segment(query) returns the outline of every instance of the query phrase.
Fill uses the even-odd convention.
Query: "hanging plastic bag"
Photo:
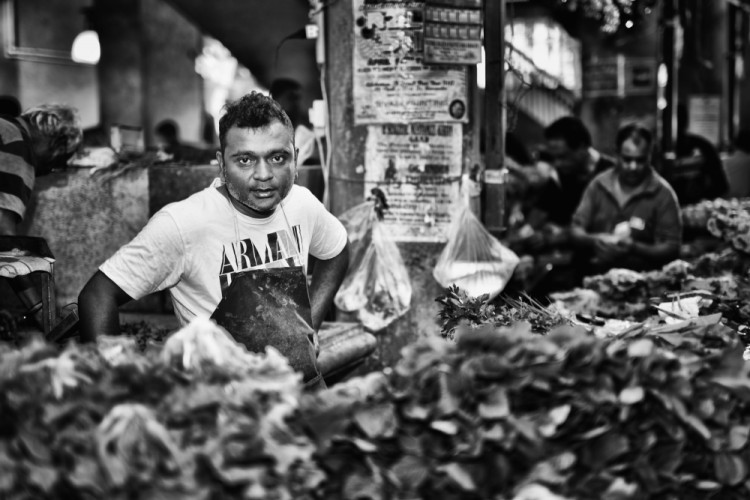
[[[343,311],[357,313],[358,318],[365,328],[371,331],[380,331],[409,310],[412,291],[408,272],[395,242],[391,240],[379,220],[382,208],[381,203],[376,201],[360,204],[345,212],[340,218],[349,233],[351,258],[350,268],[334,300],[337,307]]]
[[[448,241],[437,261],[433,274],[437,282],[446,288],[454,284],[473,297],[479,297],[487,293],[490,301],[497,296],[506,286],[519,262],[519,257],[511,250],[504,246],[486,230],[483,224],[470,210],[468,204],[464,203],[455,214],[447,235]]]

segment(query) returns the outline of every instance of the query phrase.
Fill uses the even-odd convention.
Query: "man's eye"
[[[271,163],[275,164],[279,164],[284,162],[286,160],[286,156],[284,155],[275,155],[270,158]]]
[[[241,165],[251,165],[254,163],[254,159],[253,159],[249,157],[241,157],[236,161]]]

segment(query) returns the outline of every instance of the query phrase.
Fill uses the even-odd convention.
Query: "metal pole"
[[[679,36],[678,31],[680,27],[678,5],[678,0],[664,0],[662,15],[662,61],[667,71],[667,80],[664,89],[665,106],[661,111],[661,147],[665,160],[673,160],[677,131],[677,93],[678,89],[677,80],[679,65],[679,55],[676,50],[677,40]]]
[[[504,33],[506,0],[484,0],[484,37],[486,78],[484,102],[485,116],[485,192],[484,222],[488,230],[497,234],[502,234],[506,227],[506,208],[504,158],[505,134],[505,40]]]

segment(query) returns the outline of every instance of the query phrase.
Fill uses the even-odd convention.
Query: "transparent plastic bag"
[[[375,210],[375,204],[367,202],[353,207],[339,218],[348,230],[350,240],[351,262],[349,270],[334,300],[337,307],[343,311],[357,313],[358,318],[365,328],[371,331],[380,331],[409,310],[412,292],[409,275],[397,246],[388,236],[386,231],[378,220]]]
[[[437,282],[446,287],[454,284],[474,298],[488,293],[490,300],[497,296],[506,286],[520,260],[514,252],[503,245],[487,231],[482,223],[471,211],[465,203],[455,214],[447,235],[448,241],[437,261],[433,274]]]

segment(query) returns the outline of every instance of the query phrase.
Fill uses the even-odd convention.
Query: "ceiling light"
[[[101,49],[98,34],[93,30],[85,30],[77,35],[73,43],[71,51],[71,57],[74,62],[94,65],[99,62],[101,54]]]

